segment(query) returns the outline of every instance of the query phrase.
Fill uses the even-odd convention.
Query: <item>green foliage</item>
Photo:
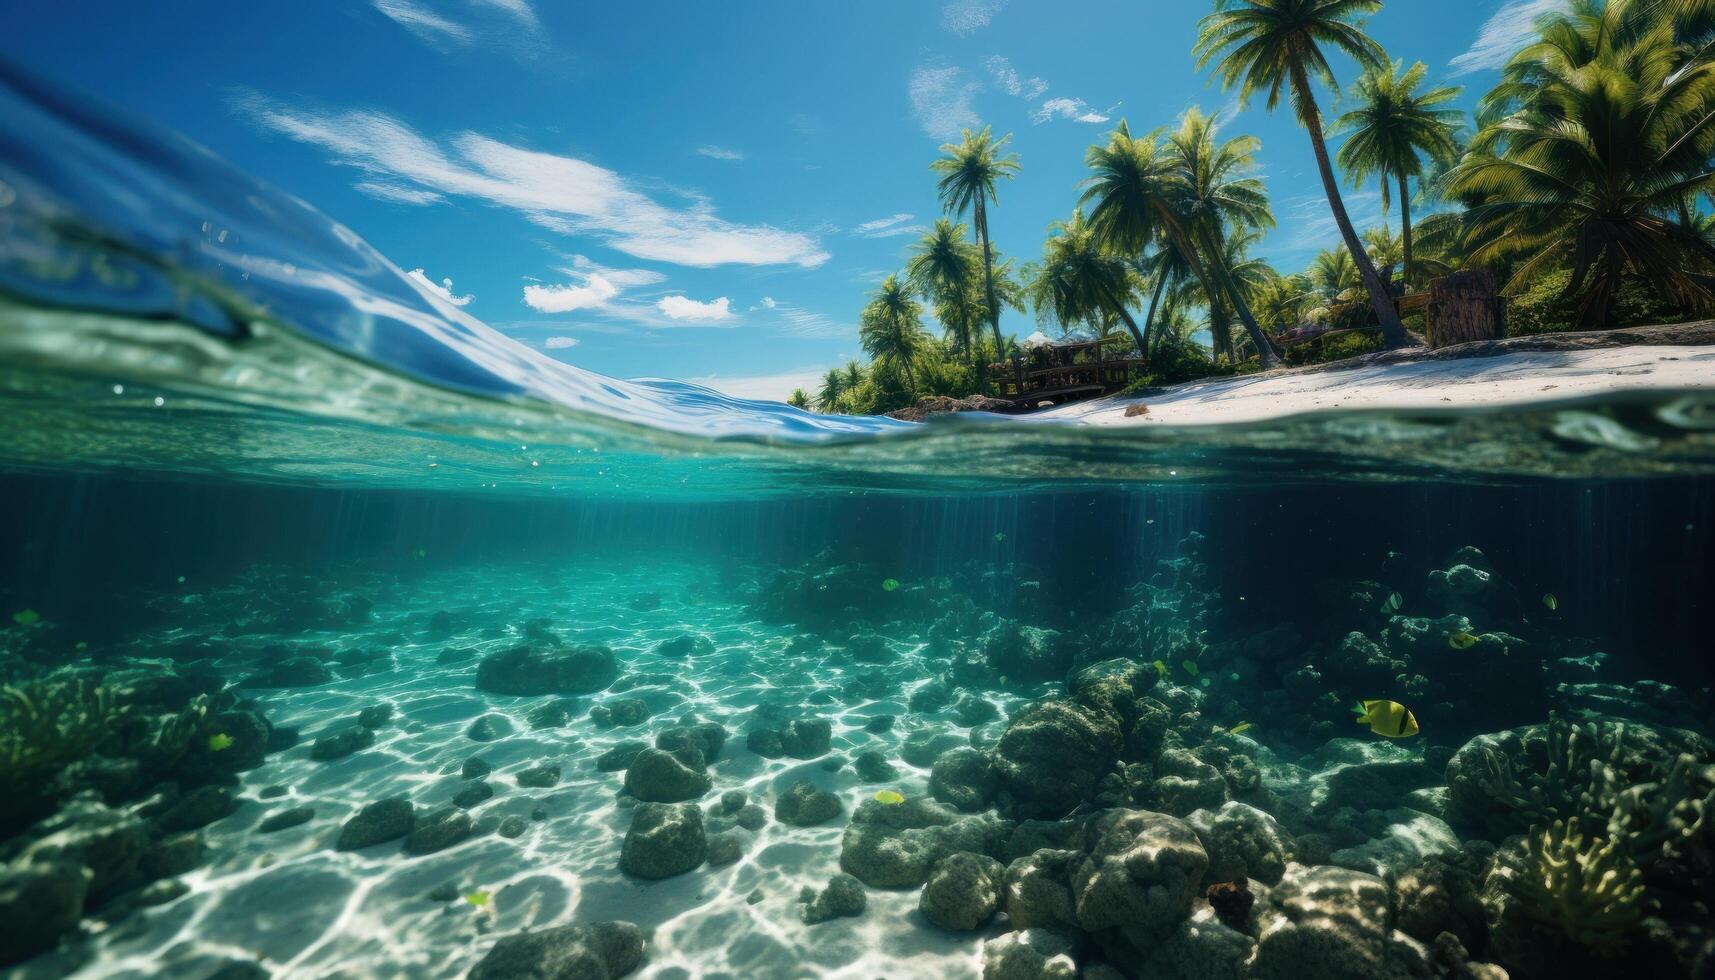
[[[1540,277],[1523,294],[1509,300],[1507,308],[1508,333],[1514,337],[1583,329],[1578,322],[1578,303],[1570,288],[1572,270],[1556,270]],[[1673,321],[1686,318],[1689,314],[1665,298],[1647,283],[1635,277],[1626,277],[1614,300],[1612,316],[1602,327],[1620,327]]]
[[[809,409],[811,400],[809,395],[802,387],[794,388],[786,403],[792,407],[807,410]]]
[[[14,801],[35,798],[52,776],[66,765],[90,755],[114,735],[114,725],[122,713],[111,691],[89,677],[67,669],[0,687],[0,798]]]
[[[1308,343],[1287,350],[1287,362],[1296,365],[1305,365],[1330,363],[1384,350],[1385,346],[1378,334],[1367,332],[1352,332],[1318,343]]]

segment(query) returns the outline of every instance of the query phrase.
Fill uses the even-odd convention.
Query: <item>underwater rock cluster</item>
[[[765,931],[873,929],[881,906],[964,947],[986,980],[1157,978],[1584,978],[1637,969],[1665,978],[1715,976],[1715,764],[1706,693],[1608,678],[1589,649],[1547,627],[1480,550],[1464,547],[1427,570],[1390,559],[1376,579],[1307,589],[1296,607],[1237,615],[1195,533],[1111,611],[1074,616],[1046,597],[1027,566],[988,564],[903,584],[870,565],[821,558],[735,584],[745,616],[780,625],[768,669],[816,679],[787,695],[692,701],[683,682],[733,642],[710,624],[675,625],[629,641],[540,619],[468,628],[457,611],[426,617],[434,662],[450,679],[435,704],[460,704],[436,759],[403,790],[353,791],[346,810],[321,814],[321,855],[411,869],[490,844],[550,865],[571,838],[629,895],[689,895],[813,852],[822,862],[787,888],[751,891],[747,914],[773,917]],[[14,963],[185,895],[181,877],[208,859],[203,829],[252,803],[242,775],[299,740],[249,699],[259,692],[300,692],[387,670],[393,651],[244,644],[245,630],[290,630],[293,617],[338,628],[386,614],[385,600],[331,599],[280,571],[251,570],[238,584],[183,602],[192,622],[218,623],[165,658],[106,656],[55,667],[39,629],[11,631],[0,693],[0,791],[9,802],[0,827],[0,964]],[[447,882],[421,897],[471,915],[470,977],[621,978],[649,961],[652,936],[643,916],[586,906],[489,931],[489,894]],[[414,710],[373,702],[315,728],[291,757],[328,774],[384,756]],[[253,833],[281,841],[325,811],[265,788]],[[1352,719],[1351,704],[1379,697],[1409,705],[1423,730],[1395,739]],[[594,801],[574,819],[555,824],[541,800],[569,790]],[[276,591],[253,607],[232,594],[265,586]],[[672,602],[654,591],[632,597],[638,611]],[[971,596],[1001,593],[1012,601],[985,610]]]

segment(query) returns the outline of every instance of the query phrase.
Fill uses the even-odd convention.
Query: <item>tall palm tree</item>
[[[1469,259],[1476,263],[1518,257],[1508,289],[1517,290],[1556,266],[1572,265],[1568,293],[1576,297],[1579,323],[1587,329],[1607,324],[1625,275],[1638,274],[1679,305],[1704,311],[1715,306],[1715,248],[1695,229],[1672,217],[1686,196],[1715,192],[1715,60],[1687,58],[1674,19],[1635,20],[1634,2],[1611,0],[1600,8],[1586,0],[1544,27],[1541,41],[1520,50],[1502,73],[1506,89],[1485,106],[1488,123],[1473,142],[1473,150],[1448,176],[1449,193],[1471,203],[1464,216]]]
[[[1344,204],[1326,144],[1320,108],[1312,86],[1313,79],[1339,90],[1323,47],[1344,51],[1367,69],[1387,63],[1383,49],[1361,29],[1362,18],[1380,9],[1381,0],[1215,0],[1215,11],[1203,18],[1195,50],[1200,68],[1218,60],[1215,73],[1224,89],[1239,85],[1241,100],[1266,90],[1268,109],[1276,109],[1283,93],[1289,88],[1295,112],[1309,135],[1326,195],[1344,243],[1356,262],[1388,348],[1403,347],[1411,343],[1390,296],[1364,251]]]
[[[916,387],[913,365],[927,350],[931,341],[921,322],[922,309],[895,275],[889,275],[860,316],[859,339],[865,351],[877,362],[898,368],[904,375],[911,394],[915,395]]]
[[[863,384],[866,379],[866,374],[862,366],[856,360],[850,360],[842,372],[844,378],[843,391],[848,392],[854,391]]]
[[[994,262],[988,226],[987,209],[990,202],[997,201],[997,182],[1014,176],[1019,169],[1017,154],[1000,155],[1011,139],[1011,134],[995,139],[988,126],[978,133],[965,130],[959,143],[946,143],[940,149],[944,155],[931,164],[931,170],[941,175],[937,190],[944,211],[962,217],[967,210],[972,212],[972,220],[982,253],[985,281],[985,294],[997,353],[1003,346],[999,325],[999,304],[994,284]]]
[[[1462,110],[1450,106],[1463,89],[1452,85],[1423,90],[1426,66],[1420,61],[1407,68],[1396,62],[1385,67],[1373,67],[1363,73],[1348,96],[1356,106],[1336,120],[1334,130],[1347,136],[1337,158],[1348,179],[1360,184],[1374,175],[1379,180],[1383,213],[1390,207],[1393,192],[1389,181],[1396,182],[1401,209],[1402,277],[1408,284],[1414,280],[1410,179],[1424,177],[1426,160],[1451,161],[1461,152],[1455,135],[1465,116]]]
[[[845,376],[838,368],[830,368],[824,376],[815,399],[815,403],[818,410],[825,413],[834,411],[840,397],[846,389]]]
[[[1221,296],[1219,281],[1212,275],[1180,209],[1187,196],[1184,173],[1173,154],[1166,151],[1155,136],[1135,138],[1123,120],[1110,135],[1108,144],[1091,146],[1086,154],[1086,164],[1093,173],[1084,182],[1079,206],[1089,206],[1088,223],[1104,248],[1125,256],[1141,256],[1152,244],[1168,243],[1181,255],[1207,296]],[[1273,353],[1265,348],[1265,358]]]
[[[1157,334],[1153,330],[1157,314],[1165,297],[1170,299],[1178,295],[1193,277],[1193,272],[1184,254],[1169,240],[1137,261],[1137,269],[1146,282],[1152,283],[1150,302],[1146,312],[1143,334],[1146,346],[1142,356],[1149,358]]]
[[[1261,142],[1252,136],[1240,136],[1218,143],[1216,119],[1193,107],[1185,113],[1177,130],[1168,137],[1168,148],[1182,175],[1180,210],[1187,227],[1210,262],[1225,298],[1237,315],[1258,352],[1263,369],[1278,364],[1277,352],[1258,326],[1229,262],[1229,242],[1234,238],[1275,226],[1264,183],[1250,174]],[[1210,298],[1215,306],[1221,305],[1216,297]]]
[[[972,327],[980,328],[981,320],[987,318],[986,305],[977,291],[981,277],[979,269],[980,258],[975,246],[965,240],[965,227],[941,217],[915,247],[906,267],[907,282],[914,292],[935,303],[936,314],[960,350],[972,351]],[[973,309],[970,302],[975,297],[978,307]]]
[[[1053,223],[1043,249],[1043,258],[1027,275],[1026,291],[1040,318],[1050,316],[1062,324],[1088,322],[1100,336],[1106,323],[1117,317],[1127,326],[1141,354],[1145,349],[1145,338],[1127,307],[1137,299],[1138,283],[1135,271],[1126,260],[1104,249],[1088,226],[1081,211],[1074,211],[1069,220]]]

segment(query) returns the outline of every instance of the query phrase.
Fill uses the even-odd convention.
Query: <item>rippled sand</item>
[[[880,787],[823,764],[874,747],[894,758],[902,777],[890,786],[908,795],[924,792],[928,774],[897,759],[899,746],[913,730],[904,710],[910,687],[927,676],[916,651],[885,669],[897,695],[884,701],[847,700],[840,690],[854,675],[818,656],[786,653],[791,631],[753,622],[742,606],[696,598],[715,589],[706,572],[684,568],[542,570],[509,566],[501,570],[450,572],[425,578],[396,600],[380,600],[365,631],[292,636],[292,645],[394,650],[396,668],[315,688],[260,693],[258,699],[274,723],[301,726],[303,741],[243,775],[243,802],[235,814],[206,828],[210,862],[186,877],[189,895],[134,916],[99,936],[88,976],[194,976],[219,958],[259,958],[279,976],[438,977],[463,975],[501,935],[527,927],[613,919],[633,920],[653,936],[640,977],[976,977],[981,940],[999,931],[954,936],[930,926],[917,912],[918,889],[871,891],[864,915],[806,927],[798,918],[797,893],[836,874],[844,817],[817,828],[796,828],[772,821],[772,796],[802,778],[840,794],[849,812]],[[770,811],[771,821],[756,835],[739,829],[749,848],[738,864],[653,882],[630,878],[616,868],[630,813],[615,801],[624,774],[596,772],[593,760],[622,740],[651,738],[689,712],[725,724],[732,736],[709,772],[715,784],[704,805],[739,787]],[[627,673],[653,675],[637,689],[587,698],[642,697],[655,713],[644,725],[600,731],[584,711],[562,729],[531,732],[524,714],[543,699],[489,695],[473,687],[475,658],[451,667],[436,664],[442,650],[470,648],[479,656],[517,643],[514,624],[545,616],[570,639],[610,644]],[[480,833],[452,849],[421,857],[403,855],[397,841],[351,854],[331,849],[341,824],[364,803],[403,793],[424,813],[467,784],[457,770],[473,754],[492,763],[495,797],[471,809]],[[834,723],[833,753],[817,761],[766,760],[744,748],[747,714],[765,702]],[[308,746],[323,729],[348,725],[359,709],[385,701],[398,710],[373,747],[332,763],[311,761]],[[713,639],[717,653],[673,662],[651,653],[654,643],[690,630]],[[471,721],[489,711],[508,716],[516,733],[485,744],[465,735]],[[545,761],[562,764],[562,782],[548,790],[518,788],[513,774]],[[270,835],[254,829],[268,813],[306,805],[316,810],[311,822]],[[448,883],[493,894],[489,909],[430,900],[426,893]],[[502,817],[529,814],[539,802],[549,814],[514,841],[491,832]],[[421,627],[440,608],[472,624],[431,640]],[[892,732],[866,733],[864,721],[882,713],[902,716]],[[649,592],[663,597],[658,610],[634,612],[628,600]],[[290,788],[283,799],[260,800],[258,791],[273,784]],[[967,734],[950,719],[932,727]]]

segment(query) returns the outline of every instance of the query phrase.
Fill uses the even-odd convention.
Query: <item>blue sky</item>
[[[1261,137],[1261,165],[1280,223],[1260,252],[1282,269],[1296,269],[1335,239],[1306,139],[1286,114],[1239,108],[1195,69],[1190,53],[1202,0],[925,0],[858,3],[811,0],[604,4],[517,0],[315,0],[287,5],[180,0],[165,4],[64,1],[20,5],[0,39],[0,55],[178,129],[242,168],[312,202],[481,319],[556,357],[610,375],[688,377],[740,395],[777,398],[859,352],[855,325],[868,290],[902,264],[915,234],[939,213],[927,164],[962,125],[1014,133],[1023,173],[1004,188],[991,220],[996,247],[1023,260],[1038,255],[1047,226],[1073,208],[1084,149],[1123,117],[1137,130],[1170,123],[1191,104],[1225,112],[1227,130]],[[1534,15],[1562,0],[1391,0],[1369,26],[1394,57],[1427,62],[1435,76],[1467,85],[1469,105]],[[1380,220],[1374,187],[1351,188],[1347,201],[1360,225]],[[1002,328],[1022,335],[1037,328],[1032,317],[1010,313]]]

